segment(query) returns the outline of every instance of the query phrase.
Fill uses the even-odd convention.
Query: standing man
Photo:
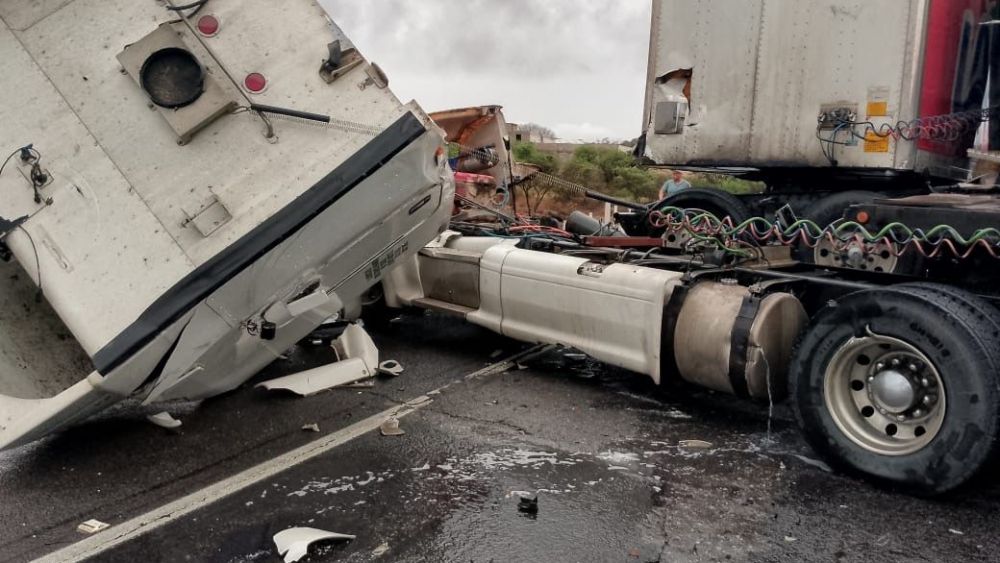
[[[659,200],[662,200],[681,191],[692,187],[690,183],[683,177],[683,173],[677,169],[672,172],[672,177],[663,184],[659,191]]]

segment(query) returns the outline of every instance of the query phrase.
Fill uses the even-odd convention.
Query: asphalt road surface
[[[172,433],[145,422],[149,409],[130,403],[66,432],[0,456],[0,561],[27,561],[48,556],[49,560],[265,562],[281,561],[271,537],[287,527],[306,526],[357,536],[354,541],[317,544],[306,561],[624,561],[1000,561],[997,515],[1000,487],[986,483],[944,500],[916,499],[829,472],[801,442],[788,411],[694,390],[660,390],[643,377],[551,353],[509,365],[497,363],[527,348],[450,318],[429,315],[408,317],[372,332],[384,359],[399,359],[406,371],[369,389],[336,390],[307,398],[268,393],[250,386],[207,402],[169,405],[184,426]],[[256,382],[329,360],[325,350],[299,351],[268,369]],[[405,436],[382,436],[371,424],[398,410]],[[93,517],[113,526],[89,537],[75,531],[78,524]],[[537,511],[519,504],[526,494],[537,495]],[[318,424],[320,433],[301,430],[307,424]]]

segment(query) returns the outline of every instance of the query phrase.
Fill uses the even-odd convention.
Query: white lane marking
[[[79,562],[95,556],[146,534],[248,487],[272,477],[290,468],[310,460],[369,432],[376,430],[388,416],[402,418],[433,402],[431,396],[452,385],[448,385],[360,421],[345,428],[239,473],[104,531],[35,560],[39,563]],[[506,371],[515,365],[517,361],[537,351],[537,346],[463,377],[460,381],[466,381]]]

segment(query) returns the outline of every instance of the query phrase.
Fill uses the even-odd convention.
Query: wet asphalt
[[[407,370],[398,378],[377,380],[375,388],[333,391],[306,398],[269,394],[249,386],[201,404],[177,403],[170,410],[185,423],[176,433],[143,422],[150,410],[127,404],[72,430],[0,456],[0,561],[28,561],[82,539],[75,526],[90,517],[117,524],[391,407],[451,383],[430,404],[401,420],[404,436],[387,437],[372,432],[94,557],[92,561],[280,561],[271,536],[291,526],[308,526],[358,536],[354,541],[315,545],[308,561],[790,561],[1000,561],[1000,486],[984,483],[945,499],[917,499],[827,471],[802,442],[786,407],[751,403],[693,389],[659,389],[641,376],[551,353],[506,372],[469,380],[463,377],[525,347],[445,316],[412,316],[371,331],[385,359],[398,359]],[[298,350],[257,378],[264,379],[327,361],[325,350]],[[537,494],[537,510],[521,510],[519,498]],[[303,424],[319,424],[321,434],[301,431]]]

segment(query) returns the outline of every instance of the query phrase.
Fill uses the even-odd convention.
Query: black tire
[[[884,196],[875,192],[859,190],[850,190],[852,191],[837,192],[826,196],[815,202],[804,210],[799,217],[809,219],[824,227],[844,217],[845,210],[851,206],[871,202]]]
[[[659,209],[665,207],[674,207],[686,209],[700,209],[711,213],[720,219],[730,216],[735,225],[750,218],[750,213],[747,207],[735,196],[725,191],[713,188],[689,188],[667,197],[654,205],[654,209]]]
[[[1000,431],[1000,341],[996,338],[999,325],[995,309],[977,298],[954,288],[899,286],[894,288],[863,291],[849,295],[821,310],[801,338],[793,355],[790,372],[790,391],[798,424],[811,446],[834,467],[919,494],[936,495],[951,491],[972,479],[997,456]],[[940,429],[929,443],[917,451],[903,455],[883,455],[860,446],[839,429],[828,408],[824,384],[828,365],[841,346],[851,338],[864,336],[869,331],[908,343],[921,351],[940,373],[947,403]]]
[[[730,217],[734,225],[738,225],[751,217],[749,210],[742,201],[730,193],[714,188],[689,188],[668,197],[652,205],[650,210],[657,210],[667,207],[674,207],[684,209],[699,209],[712,214],[720,220],[726,217]],[[649,235],[656,237],[662,236],[666,229],[653,229]]]

